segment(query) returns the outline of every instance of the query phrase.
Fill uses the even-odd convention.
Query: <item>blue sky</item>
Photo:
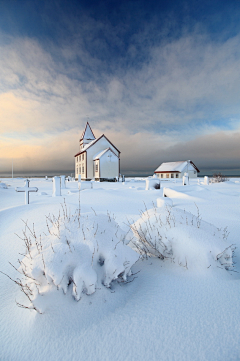
[[[0,168],[2,172],[10,171],[12,158],[17,171],[73,171],[74,158],[79,146],[78,141],[88,119],[96,137],[103,133],[121,150],[121,165],[123,173],[152,173],[161,162],[190,159],[203,171],[219,170],[227,173],[240,172],[240,7],[239,1],[91,1],[2,1],[0,6]]]

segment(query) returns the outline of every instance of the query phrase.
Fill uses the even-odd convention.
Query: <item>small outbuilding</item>
[[[188,161],[180,161],[163,163],[155,170],[154,175],[155,173],[158,178],[182,178],[184,174],[184,173],[188,173],[190,179],[191,178],[197,178],[197,173],[201,172],[199,170],[196,166],[191,160],[186,160]]]

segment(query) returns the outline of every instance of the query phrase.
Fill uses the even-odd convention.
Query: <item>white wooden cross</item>
[[[25,192],[25,204],[29,204],[29,192],[37,192],[38,190],[38,188],[36,187],[29,187],[29,183],[30,181],[31,180],[27,179],[25,181],[25,186],[23,187],[18,187],[14,189],[18,192]]]

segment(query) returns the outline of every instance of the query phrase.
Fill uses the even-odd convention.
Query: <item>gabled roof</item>
[[[77,153],[74,157],[75,157],[81,154],[86,151],[86,150],[92,146],[98,141],[102,138],[104,137],[112,146],[114,148],[118,151],[117,152],[121,153],[109,140],[103,133],[99,138],[96,139],[84,146],[84,148],[82,148],[80,152]]]
[[[200,172],[196,166],[195,166],[193,162],[189,160],[190,161],[182,161],[172,162],[162,163],[155,171],[155,173],[168,172],[177,172],[181,173],[187,165],[187,163],[191,164],[197,171],[198,172]]]
[[[88,122],[87,121],[85,128],[81,137],[80,140],[84,139],[89,140],[94,140],[96,139],[90,126]]]
[[[110,151],[117,157],[118,157],[112,150],[110,147],[102,151],[95,155],[94,154],[93,160],[97,160],[101,158],[106,152]]]

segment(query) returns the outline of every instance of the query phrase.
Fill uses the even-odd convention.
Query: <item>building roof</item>
[[[168,172],[177,172],[181,173],[187,165],[187,163],[191,164],[197,171],[198,172],[200,172],[196,166],[195,166],[193,162],[189,160],[190,161],[182,161],[172,162],[162,163],[155,171],[155,173]]]
[[[90,126],[88,122],[87,121],[85,128],[81,137],[80,140],[84,139],[89,140],[94,140],[96,139]]]
[[[110,151],[117,157],[118,157],[112,150],[110,147],[100,152],[95,155],[94,154],[93,160],[97,160],[101,158],[106,152]]]
[[[86,145],[81,149],[81,151],[76,154],[75,154],[74,158],[75,157],[83,153],[84,152],[98,141],[103,137],[112,145],[112,147],[116,149],[118,153],[121,153],[109,140],[103,133],[100,137],[92,141]]]

